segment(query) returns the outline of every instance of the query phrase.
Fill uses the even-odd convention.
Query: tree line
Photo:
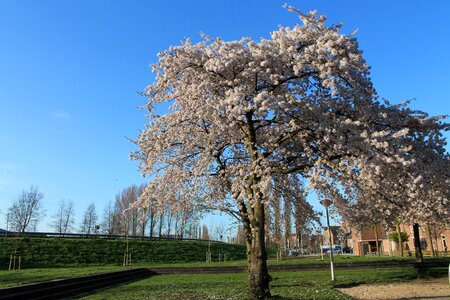
[[[107,202],[100,217],[95,202],[90,203],[83,214],[81,219],[77,224],[75,213],[75,204],[72,200],[62,199],[58,202],[56,213],[51,216],[51,222],[47,224],[54,232],[62,234],[71,233],[117,235],[124,235],[158,237],[169,237],[203,239],[209,239],[208,226],[199,224],[201,213],[197,210],[175,210],[172,206],[139,208],[135,205],[142,193],[144,186],[131,185],[115,195],[114,200]],[[39,223],[45,220],[47,215],[43,205],[44,194],[40,190],[38,186],[32,186],[27,190],[23,190],[13,202],[6,213],[6,230],[22,233],[29,231],[36,231]]]

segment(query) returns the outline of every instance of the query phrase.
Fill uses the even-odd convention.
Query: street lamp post
[[[330,224],[329,219],[329,207],[332,203],[332,201],[327,199],[320,201],[320,203],[325,207],[326,213],[327,224],[329,237],[330,251],[330,260],[331,280],[334,281],[335,281],[334,265],[333,254],[333,248]]]

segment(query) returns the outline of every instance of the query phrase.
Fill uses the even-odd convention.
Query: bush
[[[389,240],[394,241],[396,243],[398,243],[398,234],[397,232],[393,232],[389,234]],[[407,242],[409,238],[409,235],[405,232],[401,232],[400,237],[401,235],[401,241],[403,242]]]

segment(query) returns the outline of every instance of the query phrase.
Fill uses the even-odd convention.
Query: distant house
[[[295,234],[291,235],[290,242],[290,248],[294,247],[296,248],[313,250],[319,247],[322,239],[322,235],[305,233],[300,237]]]
[[[379,252],[383,255],[392,255],[399,250],[399,245],[393,241],[389,240],[389,234],[394,231],[386,231],[381,225],[375,226],[371,226],[365,226],[358,228],[352,228],[351,233],[351,238],[347,240],[348,246],[353,248],[353,253],[360,256],[371,255],[377,255],[376,250],[376,240],[378,239]],[[421,225],[419,231],[421,248],[424,254],[431,254],[432,249],[436,252],[445,254],[450,250],[449,246],[450,236],[450,226],[448,225],[443,226],[431,225]],[[413,227],[412,225],[406,225],[402,224],[400,227],[402,232],[406,232],[408,236],[408,241],[404,243],[404,247],[403,247],[405,255],[413,255],[415,251]]]
[[[389,254],[392,248],[389,241],[387,232],[381,226],[365,226],[358,228],[353,228],[351,231],[351,239],[348,240],[348,245],[353,248],[353,253],[360,256],[369,255],[376,255],[377,249],[377,244],[376,240],[378,239],[378,245],[380,253],[385,253]]]
[[[337,245],[343,245],[344,243],[345,238],[346,234],[342,231],[341,226],[330,226],[332,244]],[[329,239],[329,232],[328,227],[324,227],[323,242],[324,245],[328,245],[330,244]]]

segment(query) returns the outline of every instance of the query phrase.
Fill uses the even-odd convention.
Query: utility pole
[[[335,281],[334,265],[333,254],[333,249],[332,238],[331,234],[332,234],[330,226],[329,217],[329,207],[332,203],[332,201],[327,199],[323,200],[319,202],[324,206],[326,211],[326,216],[328,229],[330,248],[330,260],[331,280],[334,281]]]

